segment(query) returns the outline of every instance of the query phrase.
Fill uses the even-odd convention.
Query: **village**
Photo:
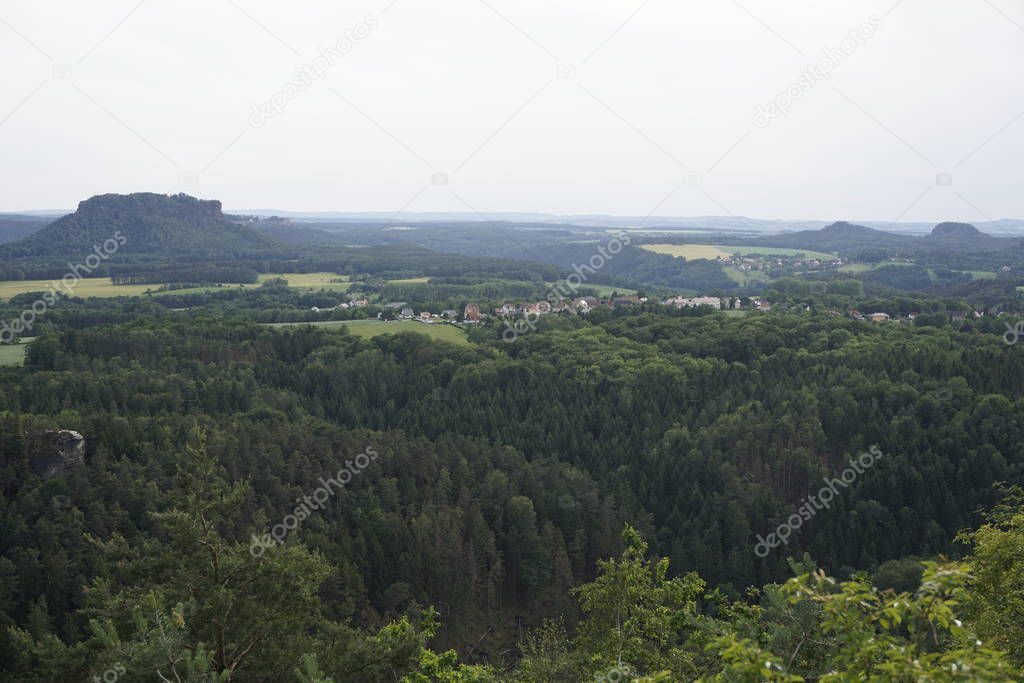
[[[376,317],[381,320],[395,319],[402,320],[413,320],[426,323],[447,322],[480,323],[493,316],[500,318],[519,317],[563,313],[575,315],[588,313],[599,308],[613,308],[643,305],[652,301],[649,297],[633,294],[624,294],[601,299],[590,296],[562,300],[554,304],[548,301],[522,302],[507,302],[486,312],[475,302],[467,303],[461,313],[454,309],[446,309],[438,313],[427,310],[417,310],[406,301],[382,303],[383,309]],[[761,298],[742,299],[735,297],[722,297],[710,296],[688,297],[675,296],[661,301],[663,305],[678,308],[692,308],[707,306],[717,309],[735,309],[748,308],[765,311],[771,310],[771,304]],[[311,307],[310,311],[315,313],[371,306],[370,299],[354,297],[331,308]],[[749,305],[743,305],[743,301],[749,301]]]
[[[715,260],[722,265],[732,267],[742,272],[769,272],[776,274],[784,270],[793,271],[837,270],[849,262],[838,257],[830,258],[817,258],[800,255],[762,254],[751,253],[749,254],[732,254],[725,256],[718,256]]]
[[[380,321],[394,320],[413,321],[425,324],[453,324],[476,325],[492,319],[507,320],[521,318],[532,318],[551,314],[586,315],[595,310],[637,306],[654,303],[677,309],[697,308],[704,306],[717,310],[769,312],[773,309],[773,303],[762,297],[674,296],[660,300],[636,294],[615,294],[607,298],[588,296],[561,300],[554,304],[545,300],[528,302],[507,302],[488,311],[475,302],[467,303],[462,310],[446,309],[439,312],[416,308],[406,301],[382,303],[382,310],[375,316]],[[913,311],[900,315],[879,311],[865,313],[853,308],[846,311],[830,308],[825,311],[830,316],[845,316],[860,322],[913,324],[921,312]],[[334,310],[345,310],[375,305],[368,298],[351,296],[349,300],[331,308],[310,307],[311,312],[318,313]],[[973,311],[950,311],[946,313],[951,323],[958,324],[983,317],[985,312]],[[797,305],[775,304],[776,308],[787,311],[798,310],[811,311],[811,306],[804,304]]]

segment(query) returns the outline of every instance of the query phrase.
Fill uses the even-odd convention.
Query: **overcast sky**
[[[321,211],[524,211],[678,216],[737,215],[765,218],[931,221],[1024,218],[1021,168],[1024,155],[1024,5],[1018,0],[814,0],[699,0],[413,0],[272,2],[268,0],[110,0],[96,1],[0,0],[0,181],[0,211],[75,207],[82,198],[105,192],[183,192],[221,200],[227,210],[251,208]],[[302,90],[284,87],[298,77],[311,83]]]

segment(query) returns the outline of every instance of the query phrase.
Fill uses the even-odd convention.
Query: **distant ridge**
[[[930,233],[922,236],[889,232],[840,220],[819,230],[808,230],[743,240],[742,244],[805,249],[850,255],[854,255],[865,250],[882,248],[907,255],[936,250],[980,253],[999,251],[1019,251],[1024,241],[1020,236],[996,236],[981,231],[972,224],[953,222],[944,222],[934,226]]]

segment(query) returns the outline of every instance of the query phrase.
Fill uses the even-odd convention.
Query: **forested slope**
[[[5,574],[14,590],[9,617],[20,624],[42,599],[54,619],[82,605],[82,578],[106,572],[83,535],[141,538],[153,533],[148,513],[161,509],[189,430],[200,424],[229,476],[253,484],[238,526],[231,531],[241,539],[282,517],[346,456],[376,444],[386,456],[355,478],[350,490],[304,524],[297,534],[338,568],[325,601],[333,613],[373,625],[409,606],[444,603],[461,615],[442,629],[440,642],[465,646],[494,625],[508,647],[517,614],[532,624],[569,606],[568,588],[591,576],[595,561],[618,550],[622,522],[634,523],[677,571],[695,569],[712,584],[731,590],[787,576],[786,556],[806,550],[831,573],[874,568],[887,559],[959,552],[951,542],[959,530],[978,524],[977,510],[994,502],[994,482],[1020,482],[1024,450],[1021,358],[996,335],[866,324],[823,316],[681,317],[639,311],[578,328],[524,334],[516,344],[455,348],[413,334],[365,340],[315,329],[281,330],[196,317],[68,331],[30,346],[27,368],[2,374]],[[758,535],[769,533],[854,454],[874,445],[886,455],[778,551],[763,559],[752,551]],[[28,467],[26,441],[46,428],[75,429],[87,438],[87,466],[43,483]],[[77,638],[85,625],[73,619],[55,624],[66,637]],[[51,499],[67,494],[71,510],[54,510]]]

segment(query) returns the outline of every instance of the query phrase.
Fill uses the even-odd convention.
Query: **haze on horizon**
[[[1024,10],[1005,0],[969,4],[896,0],[859,4],[736,1],[685,6],[660,0],[463,1],[426,5],[407,0],[283,6],[263,0],[215,0],[209,3],[120,0],[93,7],[70,2],[8,3],[0,9],[0,62],[5,87],[0,98],[0,141],[8,161],[0,169],[0,212],[71,207],[90,195],[112,192],[182,192],[222,200],[226,209],[269,207],[295,211],[474,212],[688,216],[733,215],[769,219],[978,222],[1023,216],[1018,157],[1024,141],[1024,90],[1013,88],[1006,67],[1024,59]],[[789,91],[788,113],[769,116],[767,106]],[[285,93],[285,85],[298,76],[309,86]],[[342,47],[325,63],[324,49]]]

